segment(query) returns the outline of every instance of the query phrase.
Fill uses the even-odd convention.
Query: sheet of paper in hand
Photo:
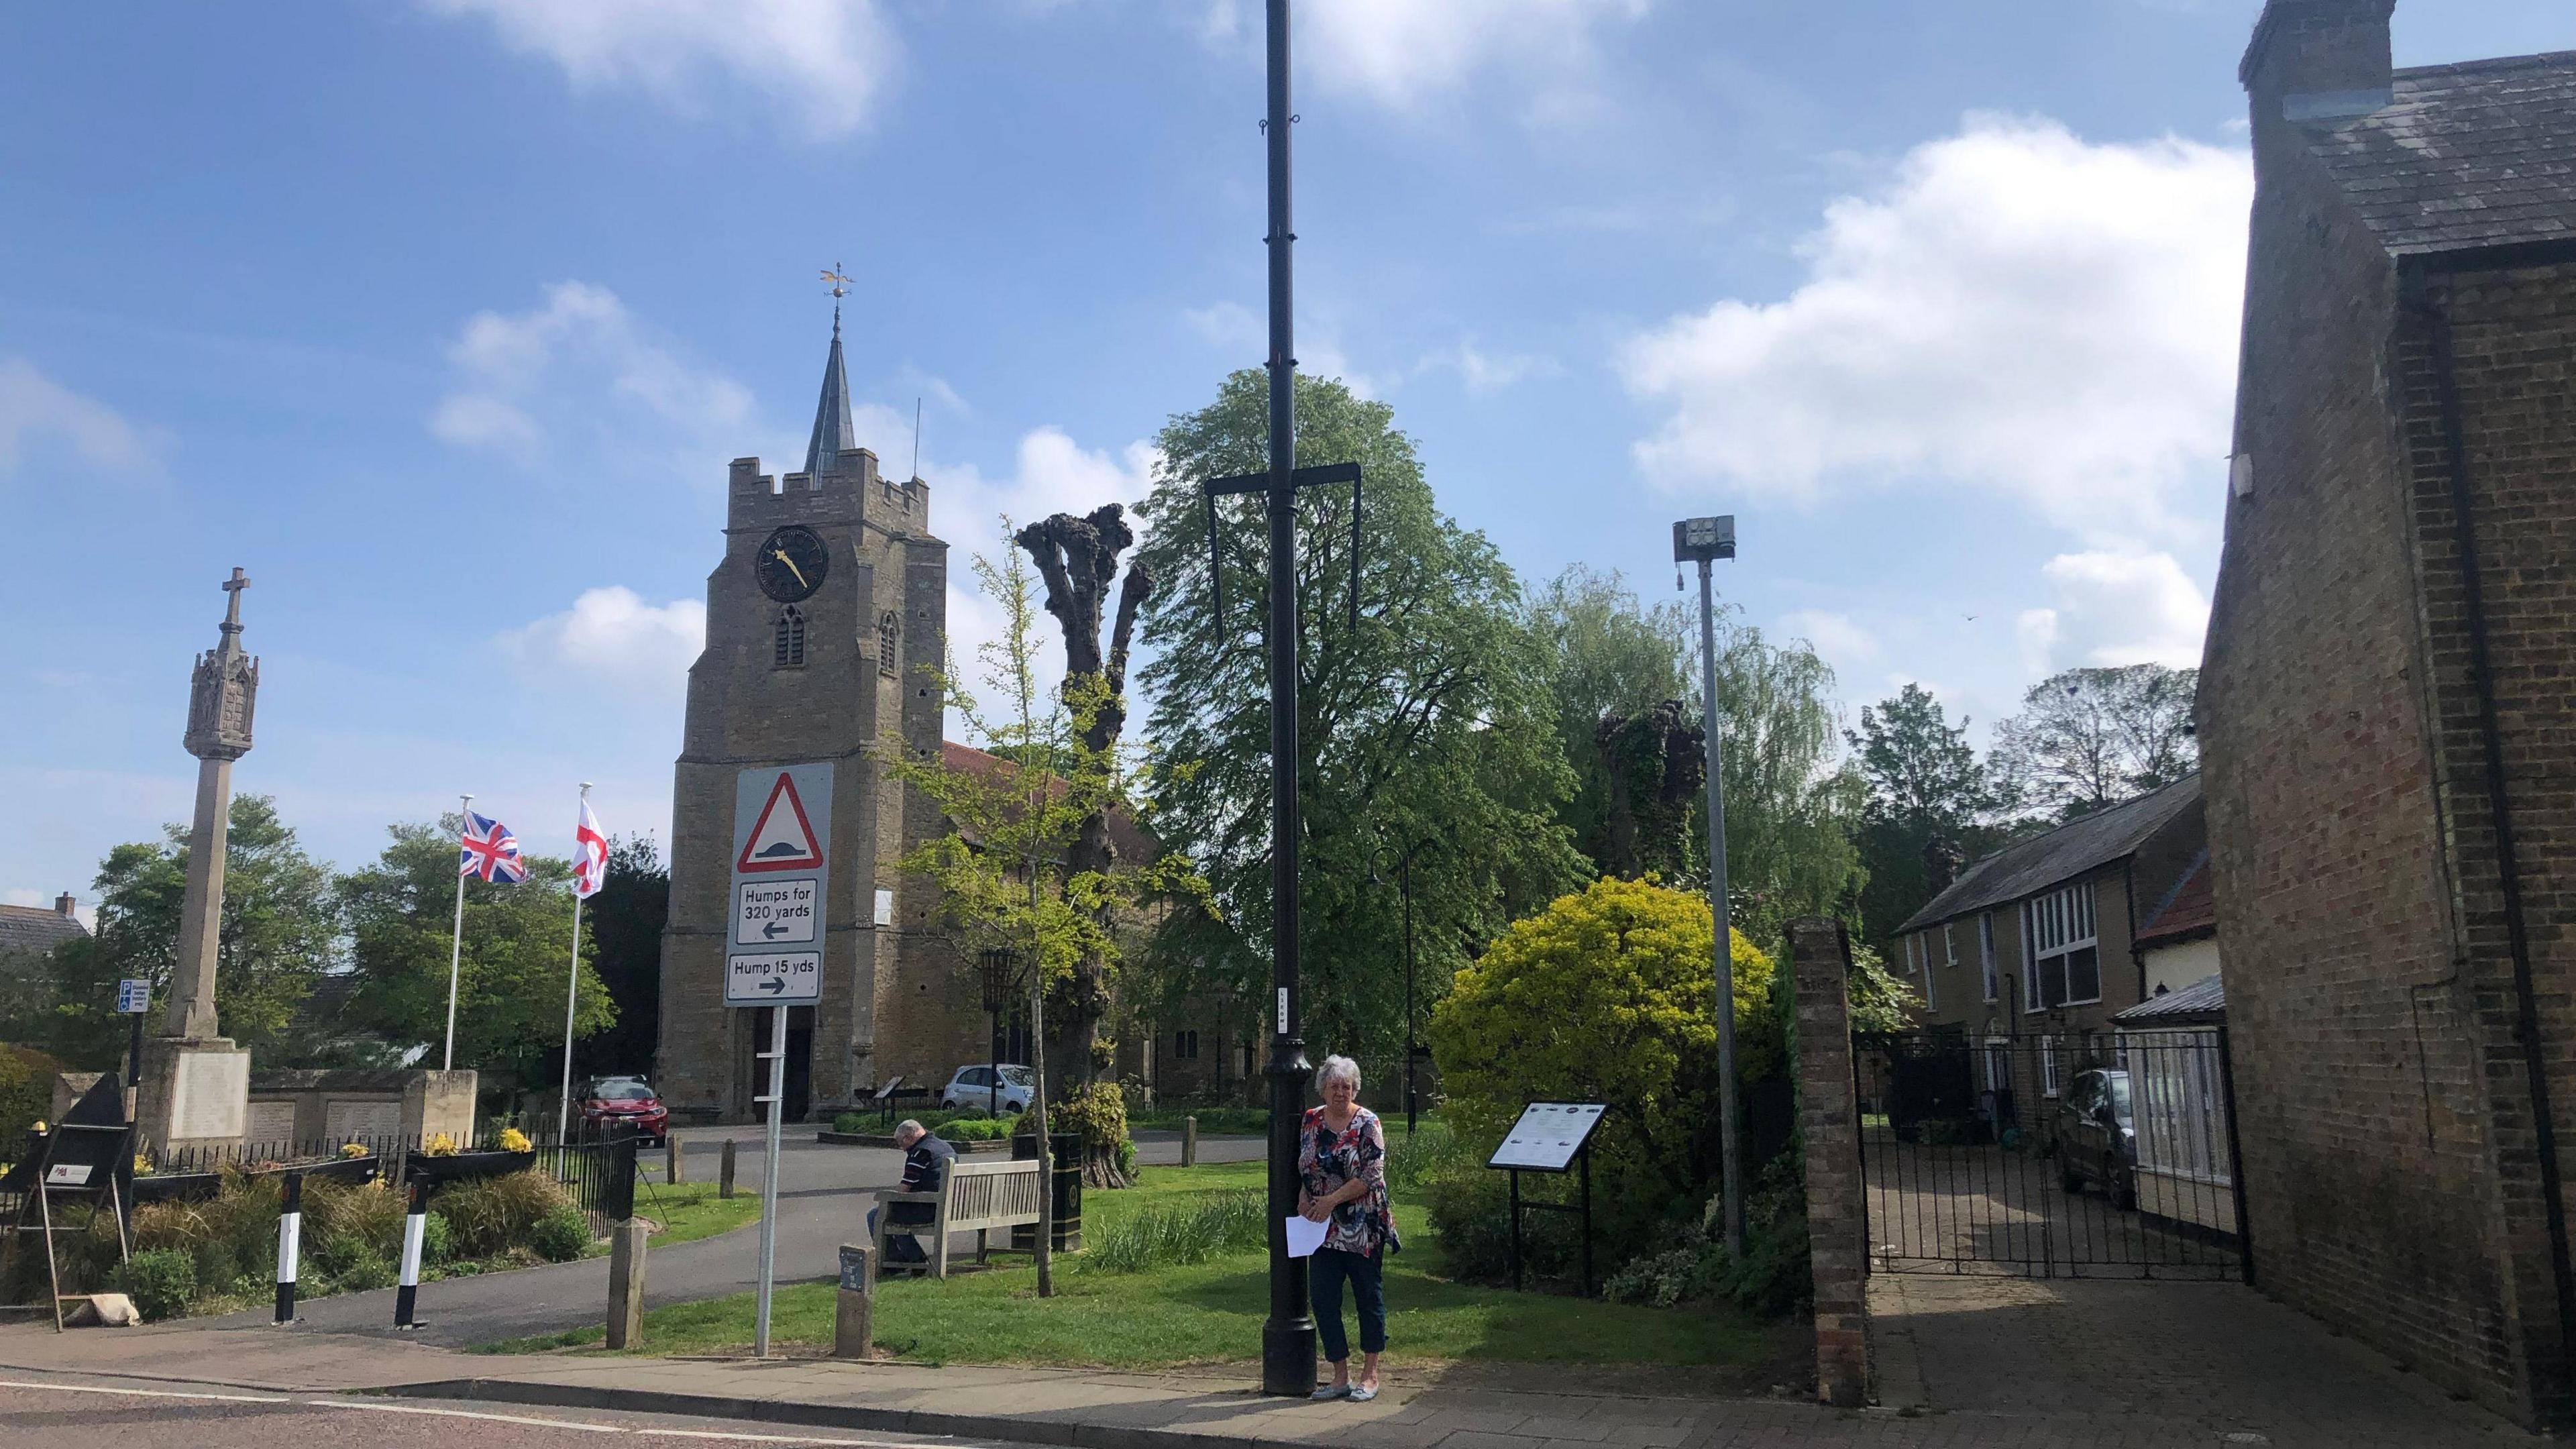
[[[1299,1214],[1285,1219],[1288,1256],[1295,1259],[1310,1256],[1323,1244],[1329,1223],[1311,1221]]]

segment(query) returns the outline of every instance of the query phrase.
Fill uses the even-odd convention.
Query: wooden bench
[[[977,1234],[976,1262],[982,1264],[990,1251],[989,1234],[992,1229],[1036,1224],[1040,1221],[1041,1183],[1036,1160],[969,1161],[962,1158],[950,1162],[938,1189],[929,1193],[881,1189],[875,1195],[879,1208],[876,1242],[879,1263],[890,1269],[905,1266],[886,1257],[887,1240],[895,1236],[930,1236],[929,1273],[938,1279],[947,1277],[952,1233],[971,1230]],[[892,1221],[896,1204],[926,1204],[935,1208],[931,1223],[897,1224]]]

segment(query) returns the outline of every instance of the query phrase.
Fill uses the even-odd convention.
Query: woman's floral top
[[[1383,1243],[1393,1252],[1402,1248],[1392,1217],[1384,1173],[1385,1139],[1378,1116],[1366,1108],[1355,1106],[1349,1124],[1338,1133],[1325,1122],[1323,1107],[1310,1108],[1304,1114],[1300,1136],[1299,1173],[1304,1190],[1312,1199],[1330,1195],[1357,1178],[1371,1184],[1368,1193],[1334,1207],[1323,1246],[1368,1257]]]

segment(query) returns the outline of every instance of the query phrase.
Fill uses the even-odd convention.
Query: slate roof
[[[2205,847],[2162,901],[2157,904],[2135,938],[2134,946],[2141,948],[2176,944],[2216,934],[2213,876],[2209,868],[2209,852]]]
[[[2222,1017],[2225,1009],[2225,995],[2222,975],[2214,973],[2190,985],[2164,993],[2114,1015],[2111,1019],[2114,1026],[2130,1028],[2185,1025],[2192,1019]]]
[[[2309,151],[2321,160],[2348,200],[2392,255],[2424,254],[2576,237],[2576,51],[2396,70],[2388,105],[2330,124],[2312,124]]]
[[[2201,798],[2200,778],[2197,771],[2172,785],[2125,803],[2069,823],[2036,838],[2014,845],[1974,863],[1952,884],[1898,928],[1900,933],[1914,931],[1986,908],[2021,900],[2093,869],[2133,854],[2164,826]]]
[[[46,954],[65,941],[88,936],[89,932],[79,921],[52,908],[0,905],[0,953]]]

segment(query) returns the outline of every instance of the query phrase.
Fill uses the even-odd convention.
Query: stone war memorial
[[[200,761],[180,930],[161,1030],[146,1039],[134,1101],[139,1148],[158,1155],[334,1142],[353,1138],[422,1140],[442,1131],[464,1142],[473,1132],[477,1075],[474,1071],[287,1071],[253,1075],[251,1053],[221,1034],[216,1006],[232,765],[251,750],[260,661],[241,647],[241,595],[252,581],[237,567],[221,586],[229,598],[217,646],[195,660],[184,746]],[[56,1087],[56,1116],[96,1075],[66,1072]]]
[[[216,975],[233,763],[251,750],[259,662],[241,648],[241,596],[250,581],[239,567],[223,585],[228,605],[216,648],[197,657],[183,746],[200,761],[179,938],[162,1031],[148,1040],[137,1084],[137,1124],[146,1145],[161,1150],[233,1146],[242,1142],[248,1128],[249,1053],[220,1035],[216,1007]]]

